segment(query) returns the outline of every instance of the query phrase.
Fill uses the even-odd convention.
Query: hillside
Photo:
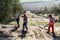
[[[30,26],[28,25],[28,32],[25,31],[23,34],[25,34],[25,36],[21,36],[22,35],[22,24],[21,23],[19,28],[16,31],[15,26],[18,26],[16,24],[8,24],[8,25],[0,24],[0,40],[60,40],[60,26],[55,26],[54,30],[55,29],[55,34],[52,34],[51,32],[48,34],[48,33],[46,33],[47,32],[47,27],[46,28],[44,28],[45,25],[42,25],[40,24],[38,25],[38,23],[36,22],[37,25],[33,24],[34,26],[31,25]],[[31,17],[29,18],[29,22],[31,22],[34,23],[34,21],[37,21],[39,19],[39,21],[38,22],[40,21],[41,22],[42,20],[44,21],[47,21],[42,19],[47,19],[45,17],[42,17],[42,16],[37,16],[38,15],[32,14],[32,13],[26,15],[30,15],[28,17]],[[34,18],[32,18],[33,15],[34,15]],[[22,21],[22,19],[21,20]],[[33,20],[34,19],[34,20]],[[29,23],[28,24],[29,24]],[[60,25],[60,24],[59,25]]]
[[[27,2],[21,3],[24,9],[27,10],[38,10],[36,9],[40,10],[41,8],[44,9],[45,5],[48,9],[49,8],[53,6],[55,5],[53,4],[58,5],[60,2],[60,1],[38,1],[36,2]]]

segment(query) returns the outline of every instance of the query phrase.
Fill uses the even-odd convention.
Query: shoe
[[[50,32],[45,32],[48,33]]]
[[[55,34],[53,31],[52,34]]]

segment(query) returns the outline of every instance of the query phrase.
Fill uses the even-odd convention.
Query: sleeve
[[[53,22],[55,23],[55,18],[53,18]]]

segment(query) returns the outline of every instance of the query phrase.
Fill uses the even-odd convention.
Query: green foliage
[[[16,11],[21,12],[23,10],[21,4],[18,2],[21,0],[0,0],[0,23],[9,23],[12,19],[10,18],[16,14]]]

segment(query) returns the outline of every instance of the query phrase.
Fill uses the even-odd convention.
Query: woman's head
[[[24,16],[26,16],[26,11],[23,12]]]
[[[22,12],[25,13],[26,13],[26,11]]]
[[[50,18],[52,18],[52,15],[49,15]]]

